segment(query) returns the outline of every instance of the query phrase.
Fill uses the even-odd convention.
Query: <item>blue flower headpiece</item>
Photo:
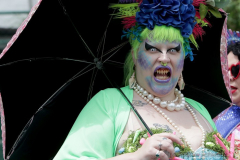
[[[228,31],[228,36],[227,41],[228,45],[233,44],[237,42],[240,42],[240,35],[239,31],[232,31],[230,28]]]
[[[113,14],[117,18],[123,18],[122,24],[124,24],[123,37],[134,39],[141,41],[140,35],[142,31],[146,26],[149,30],[153,30],[155,25],[160,26],[164,25],[171,26],[175,28],[179,28],[184,39],[185,51],[185,55],[189,57],[193,61],[193,54],[189,45],[190,41],[198,49],[198,45],[195,40],[198,37],[202,37],[205,33],[202,27],[210,25],[205,16],[210,12],[217,18],[221,18],[222,16],[217,7],[211,6],[211,3],[206,0],[120,0],[120,4],[111,4],[109,8],[118,9],[119,12]]]
[[[195,14],[196,12],[194,6],[192,5],[193,1],[191,0],[153,0],[153,3],[150,3],[150,0],[142,0],[144,1],[139,5],[140,11],[136,13],[136,20],[139,25],[143,25],[147,27],[148,29],[153,30],[153,29],[155,25],[162,26],[162,25],[171,26],[175,28],[179,28],[183,37],[188,38],[192,33],[192,31],[196,23],[195,18]]]

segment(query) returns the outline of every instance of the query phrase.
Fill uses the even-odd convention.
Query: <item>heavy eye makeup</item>
[[[181,50],[181,46],[182,45],[178,44],[179,45],[173,48],[168,49],[167,52],[179,52]]]
[[[163,52],[159,49],[151,45],[146,42],[145,43],[145,48],[147,51],[156,52],[157,51],[162,53]],[[171,53],[175,52],[179,52],[181,50],[181,46],[179,43],[178,46],[172,48],[172,47],[167,50],[167,52],[171,52]]]

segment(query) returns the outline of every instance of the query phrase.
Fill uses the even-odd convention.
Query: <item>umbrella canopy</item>
[[[110,16],[114,11],[107,8],[110,3],[117,3],[117,0],[101,1],[83,1],[51,0],[53,1],[42,0],[33,8],[29,16],[17,32],[1,55],[0,64],[0,89],[2,97],[5,118],[6,132],[6,145],[4,141],[4,155],[9,159],[52,159],[62,144],[77,116],[81,110],[91,97],[100,90],[105,88],[112,87],[111,83],[119,86],[123,86],[123,64],[126,56],[130,49],[130,45],[125,41],[121,40],[122,28],[119,21]],[[222,78],[220,58],[220,40],[225,17],[223,13],[223,18],[219,19],[212,17],[209,19],[213,26],[207,30],[207,37],[203,37],[204,41],[199,41],[200,47],[194,61],[190,62],[186,61],[183,74],[187,85],[185,92],[186,96],[205,104],[207,108],[212,108],[213,103],[215,108],[220,109],[219,105],[223,107],[229,106],[228,102],[219,100],[215,97],[208,96],[203,92],[192,88],[191,85],[209,91],[218,96],[230,100]],[[205,72],[214,66],[211,70],[205,78]],[[219,84],[215,82],[219,80]]]

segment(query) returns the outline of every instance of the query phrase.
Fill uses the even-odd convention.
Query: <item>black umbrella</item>
[[[48,1],[44,0],[39,2],[39,6],[25,28],[6,52],[0,61],[0,87],[5,115],[6,133],[5,157],[9,159],[52,159],[62,144],[77,116],[83,107],[93,95],[102,89],[112,87],[111,83],[119,86],[123,86],[123,63],[126,56],[130,49],[128,42],[120,39],[122,27],[120,21],[113,18],[109,15],[115,11],[108,9],[109,3],[117,3],[117,1],[78,1],[56,0]],[[206,35],[213,33],[211,37],[205,37],[203,42],[199,41],[201,49],[193,62],[186,62],[184,70],[184,77],[187,84],[185,94],[189,97],[197,100],[206,93],[201,91],[197,95],[197,89],[191,90],[193,85],[198,88],[209,90],[209,86],[215,85],[223,91],[223,95],[217,93],[221,90],[213,90],[215,95],[229,99],[224,88],[223,80],[221,79],[219,83],[208,83],[204,87],[200,82],[206,83],[196,76],[201,69],[198,63],[203,63],[198,59],[207,54],[213,60],[220,59],[219,48],[221,31],[225,16],[221,19],[216,19],[211,17],[215,25],[207,31]],[[219,100],[215,97],[205,96],[200,102],[208,102],[211,108],[215,99],[222,106],[226,107],[225,101]],[[205,39],[216,40],[216,45],[210,50],[201,50],[205,48],[209,48],[209,43],[205,43]],[[222,78],[220,67],[220,60],[217,66],[213,65],[220,71],[216,72],[218,77],[210,75],[213,78],[217,79]],[[212,51],[217,51],[213,56],[210,55]],[[194,67],[187,67],[193,64],[197,65]],[[195,68],[199,70],[192,70],[190,70]]]

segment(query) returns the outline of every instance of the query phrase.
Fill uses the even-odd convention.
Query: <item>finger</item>
[[[172,141],[178,143],[179,145],[183,145],[183,143],[180,138],[175,135],[171,133],[162,133],[160,134],[155,134],[155,137],[159,140],[161,141],[162,138],[160,137],[164,137],[168,138]]]
[[[164,160],[169,160],[169,157],[162,151],[156,150],[156,159],[159,160],[157,159]]]
[[[175,156],[174,152],[175,154],[174,146],[170,143],[167,142],[163,144],[161,148],[161,150],[163,150],[164,151],[167,156],[168,154],[169,159],[170,158]]]

